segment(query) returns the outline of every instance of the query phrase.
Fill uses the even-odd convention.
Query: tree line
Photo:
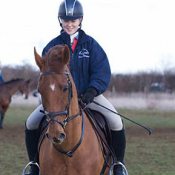
[[[129,93],[134,92],[146,92],[144,93],[153,92],[166,92],[171,93],[175,92],[175,71],[169,70],[167,70],[162,73],[158,72],[151,71],[153,72],[140,72],[132,74],[114,74],[112,75],[110,83],[108,89],[113,92]]]
[[[108,89],[108,91],[121,93],[142,92],[147,92],[145,93],[152,92],[158,92],[156,91],[162,92],[166,92],[171,93],[175,92],[175,70],[166,70],[162,72],[163,73],[154,71],[148,72],[141,72],[129,74],[112,74],[110,83]],[[30,91],[36,90],[37,88],[38,81],[39,75],[39,69],[34,67],[34,66],[25,63],[24,65],[12,66],[9,65],[3,66],[2,71],[2,75],[5,81],[8,81],[12,79],[21,78],[28,80],[26,79],[31,79],[30,87]]]

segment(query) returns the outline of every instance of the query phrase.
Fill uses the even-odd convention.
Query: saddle
[[[87,108],[84,110],[91,123],[99,141],[101,146],[101,148],[103,155],[105,161],[100,175],[103,175],[107,167],[111,167],[110,168],[114,166],[115,162],[117,162],[117,158],[114,152],[112,145],[112,139],[111,132],[108,121],[106,119],[103,114],[97,111]],[[112,159],[110,160],[111,162],[110,164],[108,163],[109,161],[110,155]]]
[[[102,143],[107,146],[107,145],[111,148],[112,148],[112,144],[111,142],[112,140],[111,135],[111,131],[110,131],[108,122],[104,116],[104,115],[97,111],[86,108],[85,111],[85,112],[91,123],[95,132],[99,138]]]

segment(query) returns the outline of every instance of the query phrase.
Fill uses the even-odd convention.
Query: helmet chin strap
[[[60,20],[60,18],[58,18],[61,29],[62,27],[63,29],[62,24]]]

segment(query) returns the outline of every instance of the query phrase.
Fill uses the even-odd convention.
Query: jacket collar
[[[80,29],[78,30],[79,34],[79,37],[77,45],[77,47],[87,41],[88,41],[88,37],[84,31]],[[68,45],[69,47],[71,43],[70,42],[70,35],[69,35],[63,30],[61,30],[61,38],[63,39],[64,43]]]

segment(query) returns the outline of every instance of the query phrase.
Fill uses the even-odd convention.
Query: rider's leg
[[[38,137],[37,130],[39,126],[40,122],[41,121],[43,117],[43,113],[40,112],[40,110],[43,110],[43,106],[41,104],[39,107],[35,109],[31,115],[29,117],[26,122],[25,138],[26,146],[28,154],[29,160],[30,162],[36,160],[38,163],[39,158],[38,157],[37,151],[38,145]],[[25,175],[38,175],[39,171],[38,167],[35,165],[31,165],[31,168],[28,174]]]
[[[89,104],[88,107],[89,108],[93,110],[98,111],[104,115],[108,122],[111,130],[116,130],[114,131],[118,130],[116,131],[122,130],[123,126],[123,124],[120,116],[111,112],[108,110],[92,102],[92,103]],[[116,109],[112,106],[112,104],[102,95],[100,95],[96,97],[95,96],[94,101],[117,113]]]
[[[37,129],[35,130],[28,130],[26,127],[25,134],[25,139],[27,151],[30,163],[31,162],[35,160],[33,159],[37,159],[34,161],[37,161],[38,162],[37,158],[38,160],[37,154],[38,140]],[[31,165],[31,167],[28,174],[25,175],[37,175],[39,174],[39,170],[37,166],[35,165]]]
[[[126,145],[125,130],[123,126],[123,129],[119,131],[117,131],[111,130],[112,140],[112,145],[117,158],[117,162],[118,161],[124,164],[125,147]],[[118,164],[119,165],[114,166],[114,175],[124,175],[124,171],[122,166]]]
[[[104,108],[96,104],[92,103],[87,106],[91,109],[101,112],[106,118],[108,120],[111,131],[112,137],[112,145],[118,161],[119,161],[122,163],[124,163],[125,148],[126,142],[125,135],[125,131],[123,123],[119,115],[115,114]],[[100,95],[96,97],[95,96],[94,101],[106,107],[115,112],[117,112],[115,108],[112,105],[103,95]],[[124,171],[122,166],[120,165],[116,165],[114,168],[114,175],[124,175]]]

